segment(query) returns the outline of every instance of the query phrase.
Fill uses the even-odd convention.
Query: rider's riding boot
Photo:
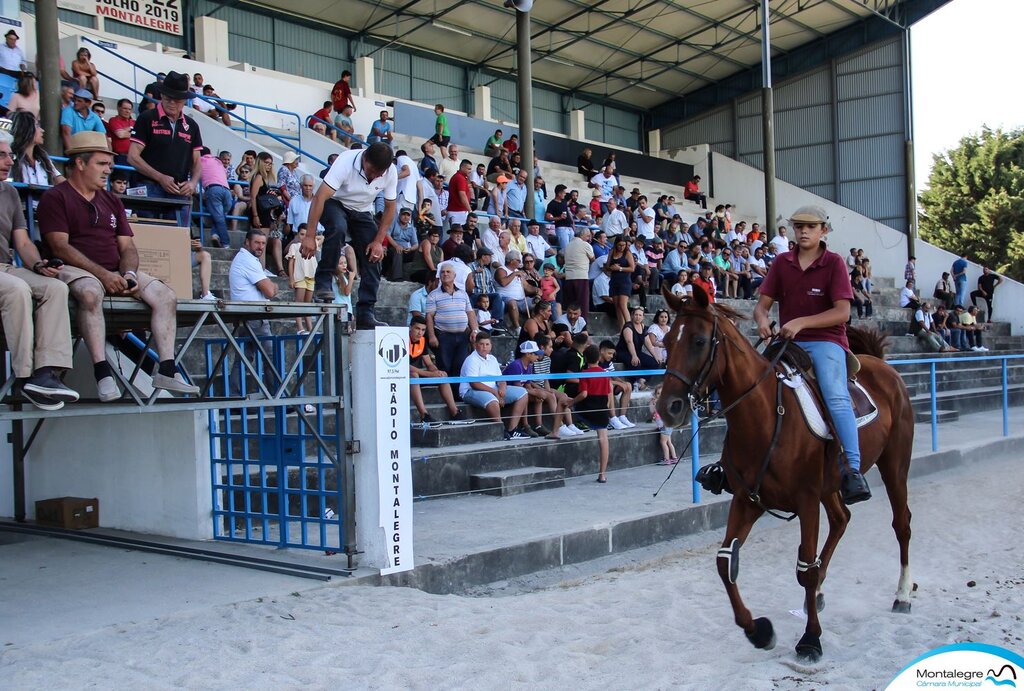
[[[867,483],[860,471],[851,470],[843,474],[841,485],[841,493],[843,501],[847,505],[851,505],[871,498],[871,492]]]
[[[696,480],[704,489],[716,495],[720,494],[725,491],[731,494],[734,493],[729,485],[727,476],[721,463],[718,462],[701,467],[697,473]]]

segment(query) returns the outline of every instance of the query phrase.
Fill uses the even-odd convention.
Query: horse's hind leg
[[[757,648],[771,650],[775,644],[775,637],[773,627],[769,619],[765,618],[754,619],[742,600],[737,585],[739,546],[746,540],[754,523],[762,515],[762,510],[758,508],[745,497],[734,497],[731,503],[725,537],[716,562],[718,572],[723,583],[733,609],[736,624],[743,629],[748,639]]]
[[[797,572],[798,583],[805,588],[805,610],[807,614],[807,623],[804,634],[796,646],[796,650],[799,656],[814,661],[820,659],[822,652],[820,641],[821,629],[817,610],[816,597],[820,579],[820,562],[817,556],[817,547],[820,517],[818,507],[818,498],[814,497],[802,503],[798,510],[801,533],[801,540],[798,553]]]
[[[907,480],[909,472],[911,441],[903,438],[912,433],[912,425],[909,432],[901,431],[898,439],[892,440],[884,450],[877,464],[878,469],[886,488],[893,515],[892,526],[899,544],[901,571],[895,599],[891,611],[898,613],[909,613],[911,609],[910,597],[913,586],[909,563],[909,544],[911,537],[911,512],[909,508]]]
[[[820,555],[819,580],[816,596],[816,606],[818,613],[824,609],[824,598],[822,590],[830,561],[838,544],[845,532],[851,515],[849,510],[842,502],[839,494],[834,492],[822,498],[822,503],[825,509],[829,525],[829,531]]]

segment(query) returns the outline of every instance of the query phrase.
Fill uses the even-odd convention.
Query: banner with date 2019
[[[176,35],[182,35],[184,19],[181,0],[95,0],[91,3],[86,0],[59,0],[58,5],[81,11],[79,5],[94,4],[96,15],[106,18],[141,27]]]
[[[403,327],[377,327],[375,331],[377,459],[380,525],[384,532],[387,566],[381,569],[382,575],[413,569],[413,521],[410,434],[410,415],[408,330]]]

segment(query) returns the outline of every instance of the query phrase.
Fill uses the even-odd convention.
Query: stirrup
[[[733,492],[729,485],[727,476],[721,463],[717,462],[704,466],[699,469],[695,479],[703,488],[713,494],[718,495],[724,491],[732,494]]]

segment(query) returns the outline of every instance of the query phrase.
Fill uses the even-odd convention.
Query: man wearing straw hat
[[[117,400],[121,395],[106,359],[106,327],[102,309],[104,296],[129,296],[146,303],[152,309],[151,328],[160,366],[152,379],[154,388],[185,394],[198,394],[199,388],[186,383],[176,371],[174,356],[176,329],[176,295],[170,287],[138,269],[139,257],[121,200],[105,189],[113,164],[113,151],[108,148],[106,135],[94,132],[82,132],[72,136],[68,149],[67,180],[47,191],[41,198],[37,212],[41,234],[52,255],[65,263],[58,277],[68,285],[70,293],[78,304],[78,326],[93,361],[100,401]]]

